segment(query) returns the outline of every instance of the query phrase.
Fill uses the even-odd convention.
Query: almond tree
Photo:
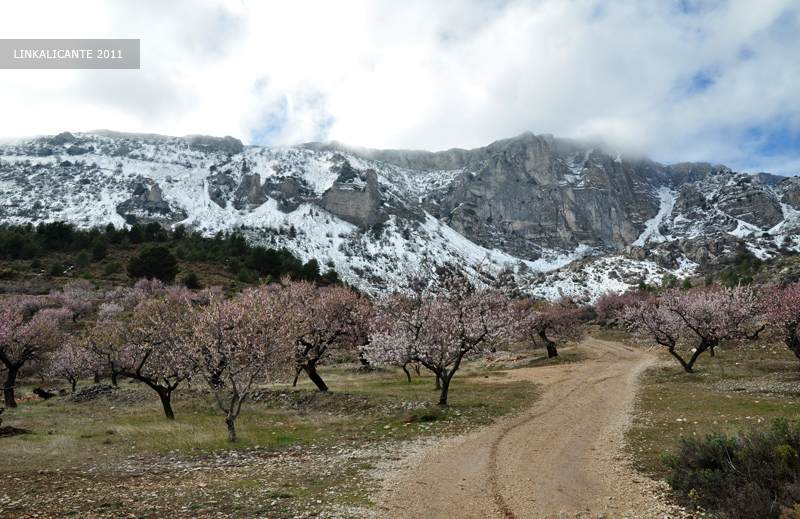
[[[758,302],[753,290],[742,286],[727,288],[712,286],[683,292],[676,289],[667,291],[661,299],[662,303],[670,310],[680,316],[689,331],[691,331],[700,342],[697,346],[698,355],[707,350],[714,356],[714,349],[723,340],[745,337],[747,333],[746,327],[756,312]]]
[[[635,335],[640,341],[647,342],[652,341],[659,345],[667,347],[669,352],[676,358],[687,373],[692,373],[692,367],[699,353],[695,353],[688,363],[683,358],[676,350],[679,341],[686,329],[685,323],[679,315],[669,310],[666,306],[658,304],[653,296],[633,302],[617,313],[619,317],[629,330],[633,331]]]
[[[78,317],[85,315],[91,310],[93,301],[96,299],[89,281],[81,279],[69,283],[60,291],[53,290],[50,294],[50,300],[61,307],[69,310],[73,314],[71,318],[73,322],[77,321]]]
[[[193,374],[194,366],[186,352],[193,337],[191,310],[188,302],[162,296],[144,300],[138,304],[130,315],[119,314],[102,319],[86,335],[85,342],[94,354],[100,357],[109,371],[118,376],[124,376],[144,383],[158,394],[167,420],[175,419],[170,400],[173,391]]]
[[[608,292],[601,295],[594,305],[598,319],[606,320],[619,319],[626,308],[638,301],[648,298],[647,293],[634,290],[629,290],[621,295],[614,292]]]
[[[50,376],[64,378],[70,382],[72,392],[76,392],[76,384],[80,379],[93,373],[97,370],[96,364],[98,359],[86,348],[81,339],[75,336],[70,336],[61,347],[51,353],[47,363],[46,373]]]
[[[59,338],[58,324],[68,316],[61,310],[45,308],[47,302],[42,298],[35,299],[27,297],[22,300],[0,300],[0,359],[6,370],[5,382],[3,386],[5,405],[12,408],[17,407],[15,399],[15,386],[20,370],[25,364],[43,360],[57,346]]]
[[[328,387],[318,373],[316,368],[319,362],[324,360],[332,350],[356,349],[366,344],[371,307],[366,298],[343,286],[336,286],[317,288],[313,282],[293,282],[286,280],[285,289],[295,313],[301,318],[299,333],[295,341],[294,357],[296,365],[297,374],[294,381],[295,385],[301,370],[306,372],[309,378],[321,392],[327,391]]]
[[[624,313],[624,320],[640,334],[668,347],[671,354],[680,362],[686,373],[692,373],[693,366],[698,357],[706,351],[712,351],[723,340],[737,338],[746,335],[746,326],[755,313],[756,303],[755,295],[745,287],[721,288],[717,286],[699,288],[686,292],[676,289],[665,290],[657,299],[635,304]],[[685,361],[675,348],[681,334],[694,336],[699,342],[694,349],[690,361]]]
[[[514,318],[508,297],[498,290],[477,287],[462,274],[451,274],[445,279],[441,290],[435,294],[426,289],[404,294],[396,294],[386,297],[379,302],[378,316],[382,324],[371,334],[369,344],[363,347],[365,355],[370,362],[381,364],[396,364],[410,360],[421,364],[441,378],[441,389],[439,405],[446,406],[450,383],[465,357],[483,353],[510,337]]]
[[[547,348],[548,358],[558,357],[557,342],[579,342],[583,336],[583,331],[580,325],[581,309],[570,299],[564,299],[555,303],[528,299],[520,302],[517,326],[524,338],[532,341],[537,347],[539,341]]]
[[[230,441],[237,442],[235,423],[243,405],[257,382],[284,375],[292,369],[292,341],[298,336],[298,318],[282,288],[274,284],[245,292],[236,300],[214,299],[196,315],[196,337],[189,354],[214,394],[219,408],[224,413]]]
[[[782,287],[774,284],[766,287],[763,291],[762,298],[761,317],[763,321],[775,328],[779,337],[790,350],[800,359],[800,283],[795,283]]]

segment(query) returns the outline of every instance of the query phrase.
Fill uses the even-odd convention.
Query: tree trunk
[[[368,366],[370,365],[368,361],[365,356],[363,351],[359,351],[359,356],[358,354],[359,360],[362,366]]]
[[[328,387],[323,380],[316,371],[315,362],[307,362],[303,367],[310,379],[316,386],[320,390],[318,391],[324,392],[328,391]]]
[[[537,332],[541,339],[545,344],[548,354],[548,358],[556,358],[558,355],[556,343],[547,338],[545,329]]]
[[[95,384],[99,384],[100,382],[100,377],[99,372],[95,371],[94,374],[93,383]]]
[[[449,377],[445,376],[441,377],[442,383],[441,391],[439,400],[438,405],[443,406],[447,406],[447,402],[449,389],[449,385],[452,378],[452,373]]]
[[[3,389],[4,391],[4,397],[5,405],[10,408],[16,408],[17,404],[15,400],[15,392],[14,392],[16,381],[19,371],[19,367],[11,367],[7,366],[7,378]]]
[[[747,338],[750,340],[757,341],[759,338],[760,333],[766,329],[766,324],[762,324],[753,334],[747,335]]]
[[[407,369],[405,363],[402,367],[402,369],[405,373],[407,375],[408,383],[411,383],[412,381],[410,373]]]
[[[72,393],[75,393],[76,391],[76,389],[77,379],[73,379],[71,382],[71,385]]]
[[[441,378],[439,374],[437,372],[436,374],[436,389],[442,389]]]
[[[301,368],[303,367],[300,367],[296,369],[296,374],[293,381],[292,387],[296,387],[297,381],[298,383],[299,376],[303,369]]]
[[[111,375],[111,380],[112,386],[116,387],[118,386],[117,379],[118,375],[116,372],[112,372]]]
[[[226,417],[225,421],[226,423],[229,435],[229,441],[234,443],[238,440],[235,429],[235,419],[230,417]]]
[[[674,352],[674,348],[669,348],[669,352],[677,359],[687,374],[688,373],[693,373],[692,369],[693,359],[691,365],[687,364],[681,356],[675,351]]]
[[[688,363],[688,368],[687,373],[693,373],[692,368],[693,365],[697,359],[702,353],[708,349],[712,350],[711,351],[711,357],[713,355],[715,344],[705,344],[701,343],[701,345],[697,348],[695,352],[692,356]]]
[[[171,405],[171,393],[168,389],[162,388],[156,389],[159,396],[165,415],[168,420],[173,420],[175,419],[173,411]]]

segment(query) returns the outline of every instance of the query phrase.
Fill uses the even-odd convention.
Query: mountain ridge
[[[471,150],[454,149],[436,152],[358,148],[334,142],[272,148],[243,145],[237,138],[200,136],[172,137],[101,130],[0,143],[0,223],[13,224],[62,219],[83,227],[135,221],[157,221],[166,225],[183,224],[206,234],[237,229],[255,243],[285,246],[306,261],[312,258],[341,272],[345,279],[368,290],[382,290],[400,281],[405,267],[416,268],[425,263],[485,264],[513,271],[520,285],[556,297],[544,288],[559,268],[584,257],[611,258],[630,264],[623,269],[598,267],[573,286],[561,282],[562,292],[596,295],[601,289],[622,289],[638,280],[655,281],[669,275],[689,275],[701,262],[718,261],[742,248],[765,257],[797,242],[794,233],[800,225],[800,181],[760,172],[751,176],[707,163],[660,164],[644,157],[631,158],[596,148],[594,143],[526,133]]]

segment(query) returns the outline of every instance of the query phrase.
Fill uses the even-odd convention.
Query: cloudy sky
[[[48,1],[3,2],[0,34],[4,38],[141,38],[141,70],[0,70],[0,138],[99,129],[177,135],[193,134],[232,135],[250,144],[279,145],[331,139],[366,147],[427,149],[472,148],[527,131],[577,138],[601,138],[621,148],[640,151],[663,163],[694,160],[725,164],[739,171],[800,175],[800,3],[796,0],[567,0],[303,1],[186,0]]]

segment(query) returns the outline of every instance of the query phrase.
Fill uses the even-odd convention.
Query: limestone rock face
[[[729,182],[720,189],[718,207],[729,215],[759,227],[769,229],[783,220],[783,214],[777,198],[764,188],[760,181],[745,175],[739,175],[735,181]]]
[[[234,194],[235,198],[233,204],[236,209],[240,210],[248,206],[256,207],[266,202],[267,196],[263,189],[261,184],[260,175],[256,173],[251,175],[245,174],[239,186]]]
[[[76,141],[76,138],[69,132],[63,132],[50,139],[50,143],[53,145],[61,145],[67,143],[72,143]]]
[[[243,149],[243,145],[240,140],[230,136],[226,136],[222,138],[200,135],[190,135],[183,138],[187,143],[194,148],[202,150],[217,150],[234,155],[241,153]]]
[[[381,196],[378,185],[377,174],[372,170],[367,170],[365,174],[366,185],[362,188],[343,183],[337,182],[322,195],[321,206],[326,210],[345,221],[361,227],[371,227],[376,224],[386,221],[389,217],[382,209]]]
[[[291,212],[298,208],[302,202],[309,200],[313,198],[313,194],[309,188],[299,179],[292,176],[283,178],[279,181],[270,182],[266,182],[263,187],[263,191],[265,195],[276,200],[279,210],[285,213]]]
[[[781,198],[781,202],[786,204],[797,210],[800,210],[800,178],[796,177],[789,177],[779,184],[778,191],[782,194]]]
[[[233,177],[227,171],[217,173],[208,177],[208,190],[210,199],[222,208],[227,208],[227,200],[230,194],[233,193],[236,187],[236,183]]]
[[[430,211],[435,204],[451,226],[465,236],[485,246],[497,247],[527,259],[535,259],[536,246],[574,250],[580,243],[609,250],[621,250],[637,239],[644,227],[643,223],[659,211],[659,201],[651,189],[666,180],[665,172],[647,161],[623,162],[588,147],[581,148],[570,142],[526,133],[516,138],[495,143],[474,154],[484,156],[483,161],[475,158],[453,188],[427,205]]]
[[[141,222],[150,222],[171,223],[185,219],[188,213],[181,209],[173,209],[167,201],[163,199],[163,191],[156,182],[149,189],[141,184],[137,185],[132,197],[117,206],[117,213],[124,217],[130,215],[134,216]]]

